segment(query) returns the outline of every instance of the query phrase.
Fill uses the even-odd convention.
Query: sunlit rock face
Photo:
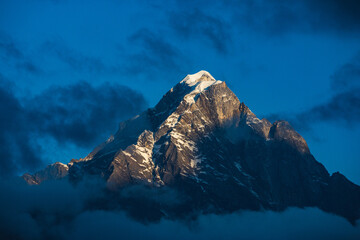
[[[360,187],[352,183],[339,173],[330,176],[326,169],[312,156],[305,140],[285,121],[277,121],[273,124],[265,119],[260,119],[243,103],[236,96],[224,82],[216,80],[206,71],[201,71],[193,75],[189,75],[167,92],[156,106],[127,121],[120,123],[119,130],[105,142],[101,144],[85,158],[72,161],[66,165],[56,163],[33,175],[26,174],[22,177],[30,184],[38,184],[46,180],[67,177],[72,181],[77,182],[86,177],[94,176],[103,178],[107,182],[109,190],[117,190],[126,186],[138,184],[156,188],[165,186],[177,189],[189,197],[188,206],[207,212],[223,213],[241,209],[259,210],[263,209],[282,210],[290,206],[304,207],[309,206],[316,206],[324,210],[341,215],[353,221],[360,217]]]
[[[69,167],[68,165],[58,162],[55,163],[50,165],[49,165],[44,169],[32,175],[28,174],[28,173],[23,175],[23,177],[26,181],[27,183],[31,185],[35,185],[39,184],[44,181],[51,180],[55,180],[60,179],[66,177],[68,173]]]

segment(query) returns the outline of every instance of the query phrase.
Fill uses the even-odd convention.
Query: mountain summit
[[[128,186],[143,185],[156,189],[165,187],[175,189],[188,197],[187,204],[180,207],[181,211],[196,209],[206,212],[224,213],[242,209],[260,210],[267,209],[279,211],[291,206],[302,207],[314,207],[343,216],[354,223],[360,216],[360,187],[352,183],[339,173],[329,174],[322,164],[316,161],[311,153],[305,140],[285,121],[277,121],[271,124],[268,120],[257,118],[244,103],[240,101],[224,82],[216,80],[205,70],[192,75],[188,75],[165,94],[156,106],[127,121],[121,123],[117,132],[83,159],[73,160],[69,164],[55,163],[43,170],[32,175],[26,174],[22,177],[30,184],[39,184],[44,180],[66,178],[76,183],[86,177],[96,176],[105,180],[110,191],[120,190]]]

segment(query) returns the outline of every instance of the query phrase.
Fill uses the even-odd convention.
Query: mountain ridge
[[[165,94],[156,106],[120,124],[118,131],[105,142],[101,144],[83,159],[73,160],[69,164],[55,163],[33,175],[26,173],[23,177],[28,184],[39,184],[46,180],[66,178],[73,182],[81,181],[84,177],[98,176],[105,180],[109,189],[115,191],[130,185],[145,185],[151,187],[171,187],[190,197],[191,207],[218,213],[229,212],[241,209],[259,210],[263,209],[282,210],[290,206],[304,207],[313,206],[342,216],[354,223],[360,216],[360,187],[352,183],[339,173],[329,174],[323,165],[315,160],[304,138],[285,121],[278,121],[271,123],[266,119],[259,119],[227,86],[225,82],[216,80],[207,71],[201,71],[195,74],[188,75]]]

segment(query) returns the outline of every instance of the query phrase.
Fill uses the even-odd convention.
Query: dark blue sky
[[[138,113],[147,107],[155,105],[167,91],[189,73],[194,73],[202,69],[209,71],[216,79],[224,80],[239,98],[259,117],[268,117],[273,121],[278,118],[288,120],[306,139],[315,158],[325,165],[329,172],[339,171],[356,183],[360,185],[360,150],[359,145],[360,127],[360,4],[355,0],[283,1],[279,0],[209,1],[100,1],[41,0],[26,1],[0,1],[0,84],[1,122],[0,173],[10,172],[16,174],[37,169],[55,161],[67,162],[72,158],[83,157],[95,146],[116,130],[118,122]]]

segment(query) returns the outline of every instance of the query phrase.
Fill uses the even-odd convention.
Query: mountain
[[[265,119],[259,119],[245,104],[240,101],[224,82],[216,80],[205,70],[192,75],[188,75],[164,95],[158,104],[133,118],[121,123],[117,132],[83,159],[73,160],[69,164],[55,163],[38,173],[22,175],[28,184],[39,184],[44,181],[65,178],[73,182],[78,182],[85,178],[99,177],[105,181],[109,190],[115,192],[130,186],[139,185],[154,189],[170,188],[180,192],[182,196],[186,196],[186,202],[173,211],[184,214],[197,209],[202,212],[225,213],[242,209],[257,210],[267,209],[281,211],[291,206],[302,207],[317,207],[325,211],[341,215],[353,223],[360,217],[360,187],[352,183],[339,173],[329,174],[323,165],[315,160],[305,140],[285,120],[272,123]],[[169,214],[160,209],[160,214]]]

